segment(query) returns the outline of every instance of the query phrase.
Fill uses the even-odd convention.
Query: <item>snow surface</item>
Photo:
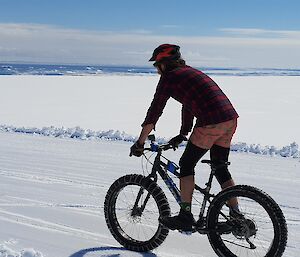
[[[100,131],[93,131],[89,129],[83,129],[79,127],[71,128],[65,128],[45,127],[40,129],[38,128],[31,128],[19,127],[0,125],[0,131],[6,132],[17,133],[33,134],[53,137],[66,138],[72,138],[84,140],[117,140],[133,142],[137,141],[137,136],[132,136],[118,130]],[[262,146],[259,144],[253,144],[249,145],[245,143],[233,143],[231,146],[231,151],[252,153],[265,155],[287,157],[300,158],[300,152],[298,144],[295,143],[295,142],[283,147],[279,149],[273,146]],[[162,143],[166,143],[171,138],[161,138],[157,137],[157,142]]]
[[[23,76],[19,76],[0,76],[0,124],[21,127],[33,127],[40,128],[52,126],[59,128],[64,127],[68,128],[79,127],[97,131],[120,130],[132,135],[138,135],[148,107],[152,99],[159,76],[121,76],[115,75],[107,76]],[[280,148],[295,142],[300,145],[300,135],[299,131],[300,123],[300,77],[245,77],[213,76],[216,81],[230,98],[240,116],[238,120],[238,129],[234,139],[235,143],[243,142],[249,144],[256,144],[273,146]],[[177,134],[180,128],[180,112],[181,106],[174,100],[170,99],[157,126],[156,134],[167,138]]]
[[[120,76],[78,77],[20,76],[0,76],[0,143],[0,257],[83,257],[98,256],[107,257],[122,256],[169,257],[186,256],[211,257],[215,256],[205,236],[195,235],[188,237],[175,232],[170,233],[163,245],[149,253],[136,253],[125,250],[113,238],[106,227],[103,211],[104,197],[111,183],[117,178],[129,173],[142,173],[141,160],[128,157],[129,147],[139,133],[141,123],[151,100],[158,78],[157,76]],[[238,184],[248,184],[259,187],[269,193],[280,205],[287,219],[289,230],[289,241],[284,257],[298,257],[300,253],[300,214],[299,201],[300,189],[299,156],[300,96],[299,77],[223,77],[219,76],[214,78],[229,96],[240,114],[238,130],[234,138],[230,160],[232,164],[230,168]],[[157,126],[156,136],[160,136],[161,142],[178,133],[180,121],[180,107],[176,102],[171,100]],[[208,167],[198,165],[196,178],[200,185],[205,182]],[[173,160],[178,161],[183,150],[182,148],[175,152],[171,151],[166,154]],[[172,212],[177,213],[178,207],[170,197]],[[198,204],[194,201],[193,210],[197,213]],[[215,184],[214,191],[220,190]]]
[[[31,248],[29,249],[24,249],[19,253],[16,252],[12,250],[5,245],[0,245],[0,257],[43,257],[42,253],[38,252]]]
[[[196,234],[190,237],[182,235],[176,232],[171,232],[164,243],[151,253],[136,253],[125,250],[111,236],[106,226],[103,211],[103,204],[105,195],[111,183],[117,178],[128,173],[142,173],[141,162],[140,158],[130,158],[128,154],[131,143],[122,141],[93,140],[89,141],[64,138],[55,138],[29,134],[21,134],[0,132],[0,196],[0,237],[1,251],[5,250],[4,246],[12,250],[6,251],[21,253],[22,249],[31,248],[43,254],[44,257],[79,257],[100,256],[105,257],[120,256],[124,257],[131,256],[159,257],[184,256],[215,257],[206,237]],[[299,241],[300,235],[299,224],[300,164],[299,160],[290,158],[270,157],[259,155],[233,152],[230,159],[232,163],[230,167],[237,183],[254,185],[268,192],[280,205],[287,219],[289,230],[289,239],[285,257],[297,257],[300,252]],[[199,164],[197,168],[196,178],[201,186],[208,177],[208,166]],[[169,150],[166,155],[173,160],[178,160],[182,152],[182,148],[175,152]],[[173,214],[178,211],[178,206],[168,193]],[[197,202],[194,202],[193,210],[196,215],[198,209]],[[216,184],[213,191],[220,190]],[[200,200],[199,195],[195,195]]]

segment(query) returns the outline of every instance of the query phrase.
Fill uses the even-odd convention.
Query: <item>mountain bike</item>
[[[243,256],[252,257],[279,257],[283,255],[287,241],[287,227],[285,218],[279,206],[268,194],[257,188],[247,185],[237,185],[226,189],[216,194],[211,193],[212,183],[217,165],[229,165],[229,162],[215,163],[209,160],[201,160],[211,166],[211,170],[208,181],[203,188],[195,184],[195,190],[202,194],[203,198],[198,219],[193,228],[192,232],[207,235],[210,243],[216,254],[221,257],[238,257]],[[174,197],[177,203],[180,204],[180,192],[172,177],[180,177],[178,165],[162,155],[163,151],[176,148],[169,144],[157,144],[153,135],[149,136],[151,142],[149,148],[145,148],[143,152],[149,151],[156,154],[153,162],[151,172],[147,175],[133,174],[122,176],[111,185],[106,195],[104,205],[105,220],[111,233],[116,240],[127,249],[140,252],[149,251],[161,245],[169,233],[169,229],[158,222],[161,217],[170,216],[171,212],[168,200],[162,189],[158,184],[158,174]],[[240,215],[233,216],[229,214],[230,210],[228,204],[231,198],[237,198],[239,203]]]

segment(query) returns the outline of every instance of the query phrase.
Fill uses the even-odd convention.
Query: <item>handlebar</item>
[[[174,149],[175,151],[175,147],[171,144],[167,143],[168,144],[162,144],[160,145],[153,142],[151,142],[150,147],[151,148],[144,148],[144,152],[146,150],[153,152],[165,151],[170,149]]]

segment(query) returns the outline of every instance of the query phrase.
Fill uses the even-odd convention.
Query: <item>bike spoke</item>
[[[157,230],[159,213],[152,210],[158,210],[157,206],[152,196],[148,196],[147,203],[144,209],[141,214],[132,214],[134,207],[138,209],[143,205],[147,195],[147,191],[143,192],[140,196],[135,207],[133,204],[136,200],[141,188],[140,186],[130,185],[125,188],[120,192],[116,202],[116,215],[120,226],[123,231],[131,238],[136,240],[143,241],[151,239],[155,234]]]
[[[238,197],[239,204],[239,208],[245,219],[249,221],[255,228],[256,232],[251,231],[246,225],[243,225],[243,221],[241,221],[240,229],[237,229],[230,234],[226,234],[220,235],[227,248],[233,253],[238,256],[245,256],[249,257],[264,256],[268,251],[272,243],[274,238],[274,234],[272,220],[270,219],[268,214],[262,206],[261,206],[255,201],[248,198]],[[221,210],[221,212],[225,214],[229,212],[229,209],[225,204]],[[226,222],[226,219],[219,215],[219,222]],[[248,239],[247,234],[250,234]]]

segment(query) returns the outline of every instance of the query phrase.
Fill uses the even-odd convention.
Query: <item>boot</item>
[[[178,230],[184,232],[191,232],[192,230],[192,226],[195,225],[195,221],[191,212],[180,209],[180,211],[178,215],[171,217],[164,217],[160,218],[160,223],[172,230]]]
[[[218,222],[216,228],[217,231],[222,234],[228,234],[232,232],[233,227],[234,223],[231,222],[234,221],[238,221],[236,220],[242,221],[246,220],[245,219],[244,215],[240,212],[238,205],[237,206],[231,207],[229,207],[229,217],[230,219],[224,222]]]
[[[231,219],[245,219],[244,215],[240,212],[238,205],[234,207],[230,207],[229,210],[229,215]]]

